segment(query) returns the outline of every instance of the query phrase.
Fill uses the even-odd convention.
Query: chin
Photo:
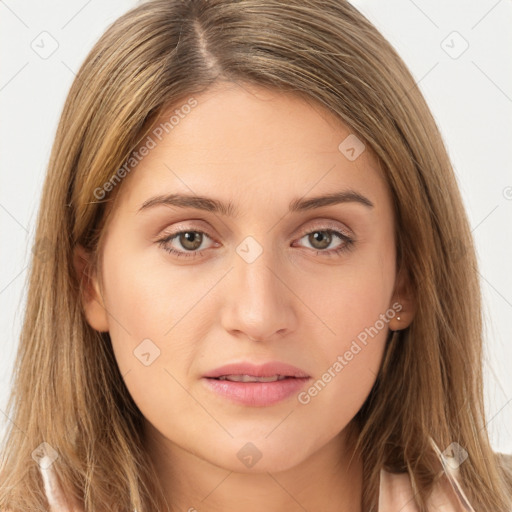
[[[263,434],[261,437],[253,436],[246,436],[234,439],[227,446],[217,445],[216,460],[210,461],[215,464],[233,472],[253,474],[255,473],[278,472],[285,471],[301,463],[308,455],[300,450],[303,445],[298,438],[296,444],[289,442],[283,442],[283,438],[276,435],[274,439],[266,439]],[[219,453],[222,449],[224,453]]]

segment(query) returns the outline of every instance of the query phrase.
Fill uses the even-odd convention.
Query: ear
[[[87,321],[92,328],[101,332],[109,332],[108,318],[98,281],[96,271],[93,267],[92,262],[92,254],[86,251],[81,245],[77,245],[74,250],[74,266],[77,277],[81,285],[80,287],[81,295],[80,299],[82,303]]]
[[[389,322],[389,328],[393,331],[405,329],[410,325],[413,319],[416,308],[416,301],[411,289],[410,282],[404,267],[403,266],[397,274],[395,282],[395,287],[391,301],[390,308],[393,304],[397,304],[393,309],[396,313],[394,317]],[[400,305],[402,309],[398,309]]]

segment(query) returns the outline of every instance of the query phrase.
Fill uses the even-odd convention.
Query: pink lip
[[[209,389],[226,398],[238,403],[249,406],[258,407],[270,406],[298,393],[304,385],[310,378],[308,374],[296,367],[284,363],[272,362],[261,365],[255,365],[248,363],[238,363],[226,365],[207,373],[202,380]],[[249,375],[257,377],[285,376],[289,378],[273,382],[248,383],[214,379],[225,375]]]
[[[306,378],[310,376],[307,373],[296,367],[285,363],[277,362],[271,362],[260,365],[242,362],[243,363],[234,363],[222,366],[205,374],[204,377],[211,378],[215,378],[227,375],[250,375],[256,377],[271,377],[277,375],[301,378]]]
[[[224,397],[241,404],[256,407],[263,407],[275,404],[293,395],[296,395],[310,378],[298,378],[290,377],[280,381],[261,383],[250,383],[236,382],[225,380],[216,380],[212,378],[203,378],[202,380],[209,389]]]

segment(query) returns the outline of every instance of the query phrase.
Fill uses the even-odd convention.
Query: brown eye
[[[330,244],[333,238],[331,233],[327,231],[316,231],[308,234],[308,239],[309,243],[313,246],[313,248],[321,250],[327,248]]]
[[[355,242],[355,240],[350,236],[341,232],[336,229],[327,228],[325,229],[318,229],[304,233],[301,238],[303,246],[312,250],[316,251],[316,254],[328,257],[338,255],[352,248]]]
[[[197,250],[201,245],[203,237],[202,233],[195,231],[186,231],[179,234],[178,239],[182,247],[188,250]]]
[[[158,244],[165,250],[171,254],[178,257],[196,257],[203,256],[204,250],[209,248],[208,241],[213,242],[213,239],[207,234],[198,230],[181,230],[165,237],[164,239],[158,241]]]

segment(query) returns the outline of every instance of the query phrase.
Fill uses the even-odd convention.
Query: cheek
[[[173,269],[157,251],[145,252],[128,249],[121,255],[114,250],[122,244],[112,237],[110,245],[105,246],[104,257],[104,298],[109,317],[110,338],[117,363],[131,395],[143,414],[153,417],[168,413],[168,409],[162,406],[162,399],[166,400],[179,410],[186,410],[190,399],[178,383],[185,383],[188,369],[198,356],[199,342],[206,335],[207,323],[204,307],[200,300],[214,284],[219,276],[205,276],[205,279],[194,277],[193,270]]]
[[[109,323],[114,344],[120,345],[120,339],[125,343],[129,339],[131,345],[140,343],[144,339],[149,338],[159,345],[164,343],[180,329],[181,319],[186,318],[193,306],[204,293],[205,284],[204,280],[194,279],[190,272],[172,268],[154,248],[139,251],[128,248],[124,254],[119,256],[106,246],[104,259],[105,277],[105,302],[110,316]],[[116,242],[114,238],[110,247],[114,249]]]
[[[385,337],[376,338],[367,346],[350,344],[347,351],[340,351],[332,355],[331,362],[302,393],[298,397],[300,411],[295,418],[301,418],[307,425],[310,430],[316,429],[319,438],[314,441],[319,444],[334,437],[348,425],[363,405],[374,384],[385,346]]]
[[[311,308],[319,312],[315,328],[315,357],[319,369],[311,386],[299,398],[299,402],[313,411],[312,416],[324,414],[327,409],[333,420],[333,429],[350,421],[363,404],[373,385],[380,366],[389,332],[389,320],[395,316],[391,301],[395,276],[393,247],[384,245],[381,251],[361,252],[358,258],[336,272],[331,272],[323,287],[310,285],[307,296]]]
[[[316,315],[310,327],[316,332],[315,343],[332,363],[334,357],[350,349],[352,341],[357,339],[363,344],[367,341],[367,347],[377,344],[379,340],[386,340],[389,319],[394,317],[391,301],[395,279],[393,246],[381,243],[378,250],[374,246],[362,249],[337,267],[328,268],[324,274],[317,273],[315,280],[307,279],[301,283],[297,282],[302,297],[307,297],[307,304]],[[376,343],[369,343],[375,339]]]
[[[382,360],[389,331],[388,323],[384,320],[389,309],[383,298],[387,295],[373,283],[365,287],[352,290],[348,288],[331,311],[328,307],[323,311],[325,320],[336,334],[326,334],[326,330],[322,328],[323,336],[317,335],[315,354],[317,372],[309,386],[297,397],[301,408],[312,428],[317,428],[323,439],[328,440],[342,430],[355,416],[365,401],[373,386]]]

